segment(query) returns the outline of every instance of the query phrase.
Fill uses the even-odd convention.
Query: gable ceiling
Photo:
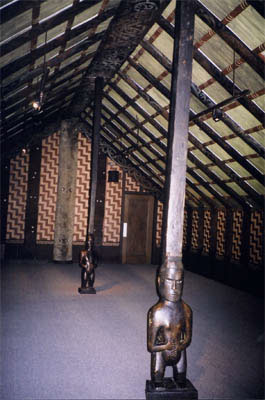
[[[101,142],[108,147],[110,155],[143,179],[158,193],[162,193],[165,182],[165,176],[174,30],[175,0],[2,0],[1,5],[1,150],[3,162],[46,135],[55,132],[61,118],[75,117],[84,134],[90,137],[93,123],[93,101],[96,76],[104,78],[104,90],[102,102]],[[193,65],[191,92],[186,197],[187,204],[193,206],[264,208],[264,101],[265,97],[264,76],[265,45],[264,36],[264,3],[259,1],[224,0],[220,2],[212,0],[195,0],[195,23]],[[38,99],[43,89],[43,105],[38,112],[32,106],[34,100]],[[216,108],[222,111],[221,120],[216,123],[213,118],[213,112]]]

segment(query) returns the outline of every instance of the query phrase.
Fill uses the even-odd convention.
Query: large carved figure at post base
[[[95,294],[96,292],[95,287],[94,289],[95,273],[96,264],[93,249],[93,235],[90,234],[88,238],[87,246],[87,250],[81,250],[79,260],[79,265],[81,268],[81,286],[78,290],[80,294]]]
[[[192,334],[192,309],[181,299],[183,288],[183,280],[184,274],[182,264],[180,260],[172,260],[166,259],[159,272],[157,284],[160,297],[159,301],[155,305],[151,307],[148,313],[147,338],[147,346],[148,350],[151,354],[151,381],[147,381],[146,390],[146,399],[178,399],[182,398],[193,399],[197,399],[198,395],[196,390],[186,378],[187,364],[186,353],[186,349],[191,342]],[[168,366],[172,367],[172,378],[165,378],[165,371]]]

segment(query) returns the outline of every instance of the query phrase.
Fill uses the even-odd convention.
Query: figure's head
[[[160,296],[165,299],[172,302],[176,302],[180,300],[182,295],[183,287],[184,272],[182,268],[181,269],[177,266],[173,264],[169,264],[165,267],[163,264],[159,272],[158,279],[158,288]]]

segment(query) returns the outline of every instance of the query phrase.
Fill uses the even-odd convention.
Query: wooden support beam
[[[195,121],[196,125],[201,129],[215,142],[222,148],[236,161],[242,166],[256,179],[261,183],[264,184],[264,176],[242,156],[241,156],[239,152],[235,150],[232,146],[215,133],[210,127],[210,126],[199,120]],[[195,113],[191,112],[190,115],[195,115]]]
[[[59,46],[64,42],[64,34],[40,46],[31,52],[24,55],[1,68],[0,71],[3,80],[13,73],[23,68],[44,55],[45,54],[53,50]],[[93,37],[85,40],[61,54],[58,57],[61,63],[67,56],[76,52],[80,52],[81,50],[85,50],[100,40],[101,40],[104,35],[105,31],[96,33]],[[47,62],[47,67],[54,63],[54,59],[52,62]]]
[[[228,114],[224,113],[223,112],[222,121],[226,126],[227,126],[239,137],[253,149],[258,154],[262,157],[264,158],[265,157],[265,153],[264,146],[263,146],[259,143],[250,135],[246,135],[243,129],[234,121],[232,119]],[[191,88],[192,94],[194,94],[203,104],[207,106],[207,108],[212,107],[216,105],[205,92],[201,91],[196,84],[192,83]]]
[[[202,3],[197,0],[195,0],[196,7],[195,11],[197,16],[205,23],[215,32],[235,51],[250,65],[252,69],[264,79],[264,65],[263,61],[244,44],[237,36],[212,13]]]
[[[5,6],[1,8],[1,16],[0,14],[1,20],[1,24],[3,24],[7,22],[11,19],[20,15],[36,5],[36,0],[29,0],[25,1],[21,0],[19,0],[15,2],[11,2]],[[43,3],[47,1],[48,0],[39,0]]]
[[[104,82],[104,78],[97,78],[95,84],[95,90],[94,113],[93,124],[92,147],[91,169],[90,186],[89,202],[88,225],[86,243],[88,240],[88,234],[94,234],[94,224],[95,218],[96,198],[97,184],[98,170],[99,146],[100,131],[101,113],[102,97]]]
[[[2,56],[14,50],[27,42],[32,40],[32,38],[36,37],[52,29],[66,21],[73,16],[77,16],[82,12],[100,2],[102,0],[94,0],[87,2],[79,2],[79,3],[66,8],[57,13],[44,20],[35,26],[29,27],[25,29],[19,34],[4,41],[0,47],[0,52]],[[116,9],[117,8],[109,9],[105,19],[105,13],[98,16],[89,21],[77,26],[72,30],[70,39],[84,32],[92,26],[96,25],[104,20],[115,13]],[[28,1],[21,1],[16,3],[23,3],[24,7],[29,3],[33,3],[32,7],[36,4],[36,0],[32,1],[26,0]],[[14,15],[11,16],[14,18]]]
[[[196,61],[218,82],[233,96],[234,91],[239,92],[241,91],[239,87],[233,84],[233,82],[229,79],[212,63],[210,61],[200,50],[194,47],[193,52],[193,56]],[[264,112],[251,101],[247,98],[242,98],[237,101],[241,104],[251,113],[262,123],[264,124]],[[174,28],[166,19],[161,16],[158,21],[159,24],[173,39],[174,35]]]
[[[186,175],[188,131],[190,91],[192,67],[192,56],[194,25],[194,10],[192,1],[177,2],[175,14],[175,23],[172,78],[171,86],[170,109],[170,114],[168,138],[168,151],[166,177],[166,190],[164,214],[164,221],[163,256],[165,264],[170,260],[182,269],[182,252],[183,232],[184,210]]]
[[[244,190],[249,194],[251,198],[259,207],[263,206],[264,202],[263,196],[260,195],[254,191],[251,187],[230,168],[222,161],[217,157],[205,146],[197,140],[193,134],[189,133],[189,142],[191,143],[205,155],[210,160],[215,164],[226,174],[236,183]]]
[[[224,113],[222,118],[222,122],[223,122],[239,137],[261,156],[264,158],[265,156],[264,146],[260,145],[251,135],[246,135],[241,127],[233,121],[231,117]],[[141,43],[146,50],[169,72],[171,73],[172,69],[172,65],[170,60],[166,57],[153,45],[144,39]],[[192,83],[191,88],[192,94],[194,94],[203,104],[207,106],[207,108],[212,107],[216,105],[210,98],[207,94],[199,89],[196,84]]]
[[[187,171],[193,178],[197,180],[200,185],[207,189],[207,191],[211,193],[223,206],[227,207],[231,207],[232,204],[223,197],[216,191],[212,188],[210,183],[208,183],[199,176],[194,170],[189,167],[187,167]],[[237,205],[237,203],[232,205],[234,205],[235,208]]]
[[[136,110],[139,114],[143,116],[145,120],[149,122],[158,131],[165,137],[167,137],[167,131],[158,123],[157,123],[155,119],[146,112],[144,110],[142,107],[138,106],[134,99],[132,99],[121,89],[118,86],[111,82],[109,82],[109,86],[121,96],[126,102],[129,105]],[[143,124],[143,122],[140,123]]]
[[[189,160],[194,164],[201,170],[216,184],[233,198],[243,207],[249,208],[248,203],[247,205],[246,201],[243,196],[240,195],[223,182],[219,177],[215,174],[196,157],[190,152],[189,151],[188,156]]]

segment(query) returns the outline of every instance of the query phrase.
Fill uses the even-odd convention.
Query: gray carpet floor
[[[154,281],[156,267],[151,265],[123,265],[105,264],[98,267],[95,280],[96,295],[80,295],[77,290],[80,285],[80,270],[77,264],[60,265],[46,262],[10,261],[2,265],[2,294],[1,337],[2,357],[1,384],[3,400],[102,399],[145,399],[145,381],[150,378],[150,355],[146,349],[146,317],[148,309],[157,301]],[[264,399],[264,348],[263,333],[264,327],[263,300],[186,271],[183,298],[192,308],[194,316],[193,339],[188,351],[188,377],[199,392],[199,399]]]

